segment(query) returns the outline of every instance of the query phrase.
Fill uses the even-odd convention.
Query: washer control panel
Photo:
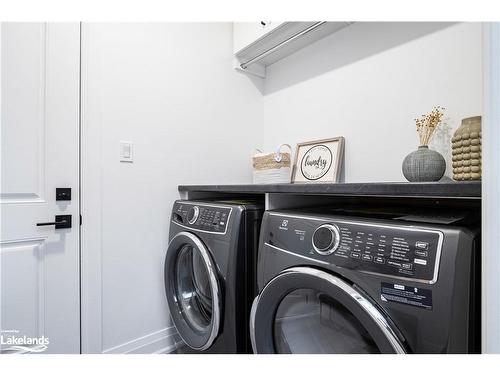
[[[201,204],[175,202],[172,216],[172,220],[176,223],[190,228],[209,232],[222,233],[226,231],[228,220],[231,212],[231,208],[226,207]]]
[[[370,222],[337,217],[329,219],[304,218],[273,213],[269,213],[266,226],[263,230],[264,242],[277,248],[323,263],[330,263],[338,266],[365,272],[406,278],[423,282],[432,283],[436,282],[443,237],[442,231],[420,228],[408,225],[378,221]]]

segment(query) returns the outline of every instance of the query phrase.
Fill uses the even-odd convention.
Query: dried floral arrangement
[[[420,119],[415,119],[417,130],[420,140],[420,146],[427,146],[432,137],[435,132],[436,128],[441,124],[444,113],[445,107],[436,106],[429,114],[423,114]]]

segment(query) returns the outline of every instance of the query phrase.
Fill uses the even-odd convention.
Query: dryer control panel
[[[225,233],[232,208],[214,205],[209,205],[202,203],[198,204],[192,203],[182,203],[176,202],[172,214],[172,221],[185,227],[208,232]]]
[[[278,250],[285,250],[321,263],[330,263],[338,266],[365,272],[405,278],[420,282],[433,283],[437,280],[440,256],[443,240],[443,233],[437,230],[419,228],[409,225],[363,220],[358,221],[351,218],[318,218],[290,216],[270,212],[266,230],[263,234],[264,242]]]

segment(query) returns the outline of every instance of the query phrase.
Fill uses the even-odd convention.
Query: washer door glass
[[[313,289],[298,289],[287,295],[278,306],[274,323],[274,340],[275,348],[278,353],[345,353],[355,353],[359,354],[368,353],[380,353],[375,341],[357,318],[343,305],[327,294]]]
[[[181,313],[192,330],[202,335],[207,333],[211,330],[211,325],[213,306],[213,302],[208,272],[201,254],[192,246],[188,244],[182,247],[179,252],[175,268],[176,280],[176,296],[180,307]]]
[[[193,349],[206,350],[211,346],[219,333],[222,305],[222,297],[216,265],[209,250],[197,236],[188,232],[179,232],[171,241],[167,250],[165,262],[165,288],[167,301],[171,318],[179,334],[185,343]]]

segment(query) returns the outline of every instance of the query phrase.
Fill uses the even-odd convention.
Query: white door
[[[78,23],[57,24],[45,23],[1,23],[1,169],[0,310],[1,350],[8,353],[17,350],[23,352],[80,353],[79,240],[79,108],[80,28]],[[55,215],[71,215],[73,226],[69,229],[56,229],[54,225],[37,226],[37,223],[55,222]],[[56,188],[71,188],[71,200],[56,200]]]

